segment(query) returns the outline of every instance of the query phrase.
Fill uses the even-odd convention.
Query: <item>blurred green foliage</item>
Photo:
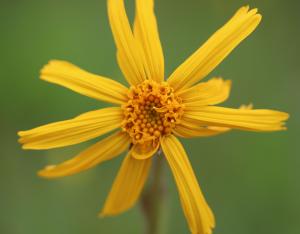
[[[48,151],[22,151],[17,141],[16,132],[50,122],[69,118],[86,111],[103,107],[107,105],[71,92],[63,88],[45,83],[38,79],[39,70],[49,59],[62,59],[70,61],[90,71],[110,77],[125,83],[115,61],[115,49],[107,18],[105,0],[76,1],[66,0],[0,0],[0,17],[1,34],[0,52],[1,79],[0,150],[1,154],[0,175],[1,190],[0,197],[0,233],[6,234],[127,233],[143,233],[143,218],[137,206],[128,212],[115,218],[98,219],[96,215],[101,208],[120,164],[121,157],[89,171],[70,177],[52,181],[37,178],[36,171],[48,164],[60,162],[74,155],[90,143]],[[241,6],[247,3],[258,8],[263,15],[263,21],[256,32],[236,49],[211,75],[222,75],[225,79],[233,79],[233,90],[230,100],[225,104],[236,107],[243,103],[253,102],[255,107],[280,109],[291,113],[291,118],[288,122],[289,131],[261,134],[235,131],[219,137],[183,140],[201,185],[217,219],[216,234],[231,234],[235,233],[252,234],[291,234],[300,233],[299,219],[300,215],[299,158],[300,112],[300,77],[299,54],[300,28],[299,1],[261,0],[249,1],[231,0],[227,1],[217,0],[156,0],[156,10],[166,61],[167,75],[201,44]],[[166,225],[166,233],[189,233],[183,216],[173,179],[168,169],[168,197],[169,215]],[[131,18],[133,18],[133,1],[127,1]]]

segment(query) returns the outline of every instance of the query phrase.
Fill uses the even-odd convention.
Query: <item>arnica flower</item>
[[[230,94],[231,81],[213,77],[209,81],[198,83],[205,77],[243,40],[255,30],[262,18],[255,8],[250,10],[248,6],[240,8],[228,22],[213,35],[165,80],[164,57],[158,33],[153,0],[136,0],[136,16],[132,29],[127,17],[123,0],[108,0],[108,15],[117,50],[117,61],[130,87],[128,88],[117,82],[102,76],[92,74],[65,61],[52,60],[41,71],[41,79],[60,85],[86,96],[114,104],[115,106],[85,113],[69,120],[49,124],[26,131],[19,131],[20,141],[24,149],[42,150],[73,145],[98,137],[115,130],[111,135],[98,142],[75,157],[61,164],[48,166],[39,172],[40,176],[50,178],[68,176],[91,168],[116,157],[125,151],[129,151],[123,162],[101,213],[101,216],[116,215],[132,207],[139,197],[147,178],[153,157],[165,157],[170,167],[177,185],[182,207],[190,229],[191,233],[210,234],[215,225],[214,215],[205,200],[185,151],[178,138],[205,137],[221,134],[233,129],[261,132],[285,130],[284,121],[288,119],[288,113],[265,109],[254,109],[250,106],[243,106],[237,109],[214,106],[226,100]],[[161,148],[164,156],[155,153]]]

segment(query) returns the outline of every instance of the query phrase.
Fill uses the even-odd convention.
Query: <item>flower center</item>
[[[123,130],[127,131],[131,137],[133,144],[142,144],[151,141],[155,144],[159,141],[160,137],[171,133],[176,124],[178,124],[183,113],[183,105],[181,99],[175,94],[173,89],[166,82],[158,83],[151,80],[147,80],[136,86],[132,86],[128,94],[129,99],[127,103],[122,106],[124,111],[125,119],[122,124]]]

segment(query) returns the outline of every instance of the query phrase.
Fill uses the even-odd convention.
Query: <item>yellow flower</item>
[[[116,81],[97,75],[92,74],[64,61],[51,61],[41,71],[41,79],[60,85],[86,96],[118,105],[117,106],[89,112],[71,119],[46,125],[18,133],[24,149],[48,149],[72,145],[92,139],[117,129],[115,133],[95,144],[75,157],[61,164],[48,166],[38,173],[42,177],[53,178],[71,175],[86,170],[115,157],[129,149],[107,199],[101,214],[105,216],[118,214],[133,206],[137,200],[147,178],[151,164],[152,157],[160,147],[173,173],[177,186],[183,210],[192,233],[209,234],[215,225],[214,216],[203,196],[185,151],[177,137],[200,137],[216,135],[235,129],[251,131],[275,131],[285,129],[284,122],[288,117],[287,113],[264,109],[253,109],[248,106],[236,109],[213,106],[226,100],[230,92],[231,82],[216,77],[206,82],[198,83],[212,71],[238,44],[254,31],[261,20],[261,15],[257,13],[257,9],[250,10],[248,6],[240,8],[230,20],[170,75],[168,79],[164,80],[164,58],[153,8],[153,0],[136,0],[136,18],[132,29],[127,17],[123,0],[108,0],[108,9],[109,19],[117,49],[117,61],[130,87],[129,89]]]

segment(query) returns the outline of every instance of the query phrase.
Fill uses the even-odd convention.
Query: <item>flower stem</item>
[[[163,155],[160,149],[153,158],[154,160],[154,164],[152,170],[151,176],[151,180],[149,186],[145,191],[141,197],[140,204],[141,202],[141,208],[145,218],[146,224],[146,234],[157,234],[164,233],[162,231],[164,220],[163,214],[165,213],[163,209],[163,205],[165,205],[166,195],[164,179],[164,164]]]

